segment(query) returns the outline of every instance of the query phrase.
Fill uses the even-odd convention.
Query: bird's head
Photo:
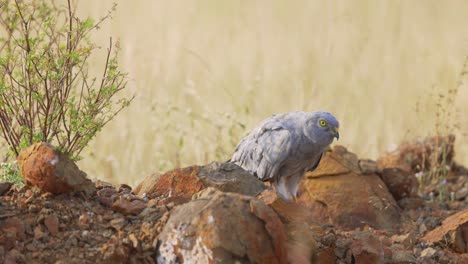
[[[335,117],[331,113],[323,111],[318,111],[313,113],[306,123],[305,130],[305,135],[311,140],[317,144],[323,145],[325,147],[332,143],[334,138],[339,139],[339,123]]]

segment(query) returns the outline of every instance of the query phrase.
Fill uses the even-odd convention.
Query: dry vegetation
[[[135,183],[152,171],[164,171],[173,167],[228,159],[237,141],[256,123],[270,114],[284,111],[326,109],[334,113],[342,123],[340,143],[362,156],[374,158],[392,144],[413,137],[434,134],[436,122],[445,127],[457,122],[462,127],[453,131],[457,136],[457,158],[464,164],[468,164],[468,143],[462,132],[468,130],[468,86],[459,84],[465,58],[468,53],[468,28],[466,24],[468,2],[464,1],[254,1],[163,1],[145,0],[133,1],[119,0],[112,22],[105,24],[93,39],[105,47],[109,37],[119,38],[122,50],[120,60],[123,70],[130,72],[129,94],[137,94],[134,103],[108,124],[85,151],[80,166],[91,176],[114,182]],[[461,112],[447,119],[436,117],[438,107],[430,95],[445,95],[457,86],[458,90],[452,106],[456,106]],[[111,8],[114,0],[80,0],[78,11],[82,16],[101,17]],[[100,70],[102,65],[96,65],[96,71]]]

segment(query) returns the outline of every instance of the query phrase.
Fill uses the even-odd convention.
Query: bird
[[[306,112],[298,111],[273,115],[264,120],[257,126],[238,143],[232,156],[229,161],[243,168],[264,182],[268,180],[280,198],[288,202],[296,200],[299,184],[305,172],[315,170],[319,164],[324,152],[335,139],[339,140],[339,122],[330,112],[324,111]]]

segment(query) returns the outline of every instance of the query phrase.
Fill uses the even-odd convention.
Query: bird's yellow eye
[[[324,127],[324,126],[328,125],[327,124],[325,120],[320,120],[319,125],[320,123],[320,126]]]

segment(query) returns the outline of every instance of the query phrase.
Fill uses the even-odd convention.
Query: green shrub
[[[10,163],[6,162],[2,162],[1,164],[0,162],[0,182],[10,182],[16,184],[20,186],[23,185],[22,177],[21,177],[19,169],[16,162],[12,162]]]
[[[90,34],[98,29],[101,24],[109,18],[115,7],[105,16],[96,22],[89,18],[82,20],[76,16],[74,5],[68,0],[63,7],[51,0],[8,0],[0,8],[0,72],[0,123],[1,135],[6,141],[14,156],[18,155],[21,149],[39,141],[51,143],[75,160],[79,159],[79,155],[96,133],[132,101],[133,97],[129,99],[116,99],[116,95],[126,87],[127,74],[120,71],[117,59],[119,46],[110,39],[103,65],[102,75],[94,77],[88,75],[89,60],[99,48],[90,39]]]

